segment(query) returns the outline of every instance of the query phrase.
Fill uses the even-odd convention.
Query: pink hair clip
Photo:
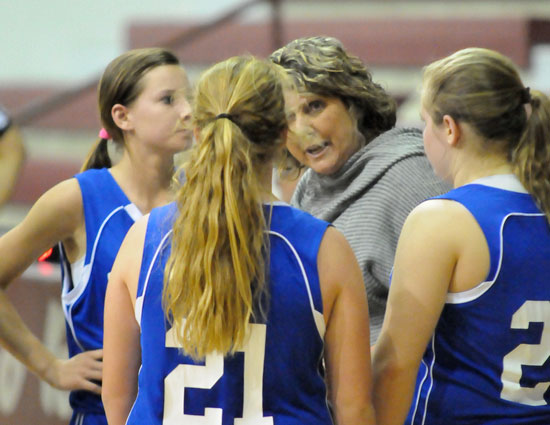
[[[99,132],[99,138],[103,139],[108,140],[111,138],[109,134],[105,128],[101,128],[101,130]]]

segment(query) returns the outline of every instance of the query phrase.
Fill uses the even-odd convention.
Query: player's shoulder
[[[45,192],[38,200],[34,206],[38,208],[44,213],[52,212],[53,213],[57,212],[60,214],[69,214],[72,212],[79,214],[82,208],[82,197],[79,185],[75,178],[70,178],[55,185]]]
[[[323,220],[316,217],[310,213],[296,206],[291,205],[283,202],[275,202],[277,203],[270,204],[266,206],[266,210],[267,216],[274,218],[279,217],[283,220],[287,222],[296,223],[314,223],[319,225],[327,222]]]
[[[465,206],[458,202],[452,200],[442,199],[430,199],[421,203],[414,208],[407,217],[403,226],[401,237],[404,235],[411,235],[421,238],[427,238],[432,237],[436,239],[440,239],[454,235],[469,226],[474,225],[475,221],[470,213]]]
[[[406,224],[410,225],[425,227],[432,227],[441,228],[449,225],[456,221],[471,215],[463,204],[451,199],[444,199],[434,198],[425,201],[413,208],[406,221]]]
[[[310,241],[310,247],[316,246],[319,242],[330,223],[315,217],[309,213],[294,207],[287,204],[279,204],[281,205],[266,206],[265,215],[268,222],[271,234],[277,234],[289,240],[292,244],[303,245],[305,240]]]

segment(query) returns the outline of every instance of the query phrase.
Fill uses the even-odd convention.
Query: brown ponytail
[[[515,170],[521,182],[536,200],[539,206],[546,215],[550,223],[550,101],[546,95],[539,91],[532,91],[529,107],[531,109],[527,124],[518,144],[512,152],[512,161],[515,166]]]
[[[80,173],[89,169],[94,169],[109,168],[113,165],[108,152],[108,139],[99,138],[94,144],[92,148],[88,154],[80,170]]]
[[[550,222],[550,149],[550,101],[542,92],[534,91],[531,95],[529,89],[525,87],[515,66],[509,58],[495,51],[481,48],[467,48],[459,51],[429,65],[424,69],[423,80],[422,103],[436,124],[441,124],[444,115],[448,114],[456,120],[468,123],[483,137],[487,147],[506,154],[516,174],[524,186],[533,197]]]

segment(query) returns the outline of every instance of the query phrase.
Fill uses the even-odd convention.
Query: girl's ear
[[[124,106],[120,104],[115,104],[111,110],[111,115],[115,124],[122,130],[132,130],[133,126],[129,116],[128,109]]]
[[[443,124],[445,132],[446,142],[451,146],[456,146],[461,136],[461,131],[460,126],[456,120],[452,116],[448,115],[443,115]]]

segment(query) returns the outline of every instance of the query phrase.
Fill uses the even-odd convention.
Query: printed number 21
[[[503,371],[501,377],[503,388],[501,392],[501,398],[510,401],[533,406],[546,405],[544,394],[550,386],[550,382],[539,382],[532,388],[520,386],[520,380],[522,372],[522,365],[541,366],[544,364],[550,355],[550,302],[546,301],[527,301],[513,314],[511,327],[515,329],[528,329],[530,322],[543,322],[543,329],[541,339],[539,344],[522,344],[518,346],[504,357],[503,362]]]
[[[184,423],[191,425],[222,425],[222,408],[205,408],[204,416],[184,414],[184,396],[185,388],[196,388],[207,389],[212,388],[224,373],[224,357],[219,354],[208,354],[205,360],[205,365],[199,365],[179,364],[165,379],[165,396],[163,425],[174,425]],[[249,324],[249,337],[245,346],[240,351],[244,351],[243,417],[234,419],[234,425],[273,425],[273,417],[263,417],[263,376],[266,334],[266,326],[262,324]],[[166,333],[166,347],[176,347],[173,328]]]

